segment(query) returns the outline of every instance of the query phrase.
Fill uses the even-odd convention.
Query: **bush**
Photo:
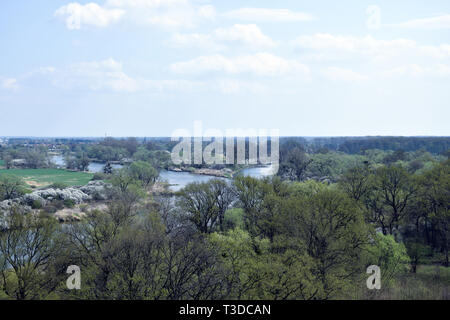
[[[72,199],[65,199],[63,202],[64,206],[69,208],[73,208],[75,205],[76,204],[74,200]]]
[[[52,214],[58,211],[58,209],[52,204],[48,204],[50,205],[45,206],[43,209],[44,212],[50,214]]]
[[[60,210],[64,209],[65,205],[67,207],[73,207],[75,203],[71,199],[67,199],[63,201],[59,200],[56,200],[54,201],[42,208],[44,212],[51,214],[52,214]]]
[[[368,265],[374,264],[380,267],[381,271],[382,282],[385,287],[389,287],[395,278],[404,274],[407,272],[410,264],[410,257],[408,256],[405,244],[396,242],[392,235],[384,235],[378,232],[375,237],[372,245],[368,248],[370,253],[369,256]]]
[[[68,187],[67,185],[63,183],[56,182],[52,184],[48,187],[50,188],[57,189],[64,189]]]
[[[92,181],[101,180],[106,180],[110,178],[110,175],[104,173],[98,172],[96,173],[95,173],[92,179]]]
[[[24,194],[26,190],[24,180],[16,176],[7,174],[0,175],[0,200],[4,200],[13,199],[19,197]]]
[[[233,208],[231,209],[230,209],[225,212],[224,221],[224,225],[227,230],[232,229],[230,230],[237,228],[244,229],[244,225],[243,216],[244,214],[243,209],[239,208]]]
[[[41,201],[39,200],[34,200],[31,206],[34,209],[42,209],[43,205]]]

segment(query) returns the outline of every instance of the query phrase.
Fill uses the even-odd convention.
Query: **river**
[[[206,182],[212,179],[223,179],[224,181],[228,181],[231,179],[223,178],[219,178],[214,176],[197,174],[192,173],[188,172],[179,172],[163,170],[160,174],[159,179],[162,181],[168,182],[171,186],[170,185],[170,189],[174,191],[178,191],[186,186],[187,184],[195,182]],[[240,174],[251,177],[258,178],[269,176],[272,174],[272,166],[266,166],[264,167],[256,167],[243,169]]]
[[[178,191],[186,186],[187,184],[195,182],[206,182],[210,180],[218,177],[206,175],[196,174],[188,172],[178,172],[164,170],[160,172],[159,180],[162,181],[169,182],[171,191]],[[243,169],[240,173],[245,176],[250,176],[255,178],[259,178],[271,175],[271,166],[266,166],[264,167],[256,167]],[[102,172],[105,163],[91,162],[89,165],[88,170],[93,173]],[[59,166],[65,166],[64,159],[61,155],[55,155],[51,157],[52,162]],[[117,164],[111,164],[114,169],[121,168],[124,166]],[[230,179],[224,178],[218,178],[226,181]]]
[[[105,165],[105,163],[93,162],[91,162],[88,167],[88,171],[91,172],[95,173],[102,172]],[[51,161],[58,166],[64,167],[65,166],[65,162],[63,156],[59,155],[55,155],[51,157]],[[123,167],[122,165],[118,164],[113,164],[111,165],[113,169],[118,169]]]

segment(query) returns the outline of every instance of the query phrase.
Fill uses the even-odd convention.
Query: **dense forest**
[[[66,159],[67,169],[84,171],[91,160],[105,161],[104,171],[93,177],[107,185],[104,199],[91,199],[105,205],[100,209],[86,210],[85,215],[77,221],[60,223],[54,216],[54,206],[68,207],[75,204],[55,198],[50,204],[32,203],[31,209],[21,205],[11,205],[0,213],[0,299],[218,299],[448,299],[450,280],[449,258],[450,238],[450,181],[449,138],[408,138],[386,137],[351,138],[285,138],[280,139],[280,166],[276,176],[257,178],[237,174],[231,179],[212,179],[206,182],[190,184],[176,193],[154,192],[160,171],[171,166],[169,151],[174,144],[169,140],[105,139],[97,141],[54,141],[46,146],[21,140],[2,147],[1,154],[5,169],[14,170],[14,159],[24,159],[28,168],[44,168],[52,165],[48,160],[49,145],[56,146]],[[7,173],[0,175],[0,201],[9,202],[32,191],[23,180]],[[67,290],[67,268],[71,264],[81,268],[82,281],[81,290]],[[368,290],[366,267],[376,265],[381,268],[382,290]],[[124,168],[112,169],[109,162],[125,160]],[[52,188],[67,188],[61,184]]]

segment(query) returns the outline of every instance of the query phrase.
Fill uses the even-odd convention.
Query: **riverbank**
[[[211,176],[225,178],[232,178],[234,173],[233,170],[229,169],[230,168],[220,169],[200,168],[198,169],[190,167],[183,167],[179,168],[171,167],[167,170],[169,171],[176,172],[185,172],[194,174]]]
[[[211,176],[215,177],[232,179],[235,175],[241,174],[259,177],[268,175],[271,168],[271,166],[261,165],[241,165],[232,169],[230,168],[217,169],[205,168],[182,167],[178,168],[174,167],[170,167],[167,171],[178,172],[185,172],[193,174]]]
[[[103,171],[103,169],[106,164],[106,162],[100,162],[102,161],[97,162],[90,159],[90,161],[87,172],[92,173],[104,172]],[[62,154],[52,154],[50,158],[53,164],[54,164],[58,167],[64,169],[65,167],[65,162],[64,158]],[[121,162],[119,161],[111,161],[110,163],[113,169],[119,169],[123,167],[123,165],[119,163]]]

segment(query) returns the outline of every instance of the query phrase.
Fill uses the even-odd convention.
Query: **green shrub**
[[[58,211],[58,210],[55,205],[51,204],[47,205],[43,208],[44,213],[52,214]]]
[[[392,284],[394,279],[406,273],[410,266],[410,257],[408,256],[405,244],[396,242],[392,235],[384,235],[380,233],[376,233],[373,244],[369,246],[368,250],[369,254],[369,258],[367,262],[368,265],[376,265],[380,267],[383,286],[388,287]]]
[[[224,223],[225,229],[233,229],[238,228],[242,229],[244,228],[243,215],[244,214],[243,209],[239,208],[234,208],[226,211],[224,217]]]
[[[48,187],[50,188],[57,189],[64,189],[68,187],[66,184],[60,182],[56,182],[52,184]]]
[[[96,173],[95,173],[92,179],[93,181],[96,180],[106,180],[110,178],[110,175],[104,173],[98,172]]]
[[[25,193],[26,188],[23,179],[9,174],[0,175],[0,200],[4,200],[13,199],[19,197]]]
[[[43,205],[41,201],[39,200],[34,200],[31,207],[34,209],[42,209]]]
[[[64,206],[69,208],[73,208],[75,205],[76,204],[74,200],[72,199],[65,199],[63,202]]]

